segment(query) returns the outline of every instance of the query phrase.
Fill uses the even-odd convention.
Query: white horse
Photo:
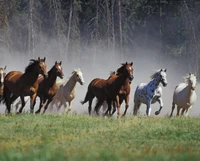
[[[76,92],[75,87],[76,87],[76,83],[79,82],[82,86],[84,83],[84,81],[83,74],[79,68],[78,69],[74,69],[73,73],[72,71],[72,76],[67,80],[66,81],[60,80],[57,81],[56,84],[58,88],[58,90],[52,101],[50,105],[51,110],[55,104],[57,107],[58,112],[63,104],[65,109],[64,112],[66,112],[67,104],[68,101],[69,105],[67,113],[71,111],[72,106],[72,102],[75,97]],[[60,103],[59,105],[57,104]]]
[[[134,96],[134,115],[137,115],[139,109],[142,103],[145,104],[146,104],[147,108],[146,113],[147,116],[150,116],[151,110],[151,104],[153,104],[156,102],[158,102],[160,105],[160,109],[154,113],[157,115],[159,114],[163,106],[162,95],[162,88],[160,85],[161,82],[164,87],[167,86],[167,81],[166,77],[167,77],[166,73],[167,69],[161,69],[152,75],[151,78],[152,79],[148,84],[146,83],[142,83],[137,86]]]
[[[174,93],[173,95],[172,110],[170,116],[170,118],[173,114],[173,110],[174,112],[175,105],[177,105],[177,116],[179,116],[180,109],[182,108],[181,115],[184,115],[184,111],[186,116],[190,115],[189,114],[189,110],[193,107],[192,106],[195,102],[197,98],[195,90],[197,82],[196,74],[193,74],[189,73],[185,78],[185,82],[187,83],[181,83],[175,87]]]

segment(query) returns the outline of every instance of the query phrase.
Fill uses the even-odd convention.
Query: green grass
[[[88,160],[92,161],[96,160],[121,161],[134,160],[161,161],[177,161],[200,160],[200,118],[153,118],[128,116],[120,119],[112,118],[91,117],[86,115],[18,115],[8,116],[0,115],[0,161],[7,161],[11,160],[18,161],[44,161],[77,160]]]

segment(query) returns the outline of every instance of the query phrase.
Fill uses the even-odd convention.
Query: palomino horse
[[[31,61],[29,65],[26,68],[24,73],[23,73],[19,71],[12,71],[8,73],[5,77],[4,82],[4,90],[3,95],[1,101],[3,100],[6,105],[6,113],[8,113],[9,114],[11,109],[11,105],[15,99],[16,100],[19,96],[21,99],[22,105],[19,111],[19,113],[21,113],[25,105],[24,97],[26,96],[30,96],[30,111],[32,114],[34,110],[34,106],[35,99],[37,95],[38,86],[38,81],[37,81],[39,74],[44,75],[42,76],[47,77],[46,67],[45,58],[41,60],[39,56],[38,60],[31,59],[30,61]]]
[[[35,113],[40,113],[41,109],[45,103],[46,103],[43,113],[45,113],[46,109],[47,109],[49,104],[53,99],[53,98],[57,92],[58,89],[56,85],[56,81],[57,77],[61,77],[59,78],[63,79],[64,73],[63,75],[61,64],[63,63],[57,63],[57,60],[54,65],[48,72],[48,76],[47,78],[43,78],[42,76],[38,78],[39,85],[39,89],[38,90],[37,95],[40,99],[40,103],[39,108]],[[45,102],[47,101],[47,103]]]
[[[161,82],[164,87],[167,86],[166,71],[168,70],[164,69],[162,69],[158,71],[154,73],[151,77],[152,80],[147,84],[148,83],[142,83],[137,86],[134,96],[134,115],[137,115],[137,113],[139,109],[141,104],[146,104],[147,108],[146,113],[147,116],[150,116],[151,110],[151,104],[153,104],[156,102],[158,102],[160,105],[160,109],[154,113],[157,115],[159,114],[163,106],[162,95],[162,89],[160,85]]]
[[[107,96],[108,96],[107,100],[108,106],[108,110],[106,111],[111,111],[111,104],[113,100],[116,104],[117,108],[117,116],[120,117],[120,95],[124,95],[125,97],[125,111],[123,115],[125,115],[127,110],[129,106],[129,94],[127,94],[126,96],[125,92],[128,91],[128,93],[130,93],[130,81],[132,81],[134,77],[133,76],[133,67],[132,69],[133,62],[129,63],[125,62],[127,63],[122,63],[122,66],[118,69],[117,70],[117,74],[112,75],[109,79],[106,80],[106,84],[104,89]],[[124,89],[122,88],[127,89],[128,87],[128,90],[122,90]],[[98,109],[98,105],[96,108]],[[101,104],[104,102],[100,103]]]
[[[181,83],[175,87],[174,93],[173,95],[172,110],[170,116],[171,118],[176,104],[177,106],[177,116],[179,116],[180,109],[182,109],[181,114],[182,115],[184,115],[184,111],[187,117],[189,115],[189,111],[192,107],[192,106],[195,102],[197,97],[196,94],[195,90],[197,81],[196,74],[193,74],[189,73],[185,78],[186,83]]]
[[[64,81],[62,80],[56,81],[56,84],[58,88],[58,90],[51,103],[51,110],[53,107],[53,105],[56,105],[58,110],[58,112],[63,104],[66,112],[67,107],[67,103],[68,101],[69,105],[67,113],[71,111],[72,105],[72,101],[74,100],[76,93],[76,83],[79,82],[82,86],[84,83],[84,81],[83,74],[79,68],[78,69],[74,69],[74,72],[73,70],[72,75],[69,79],[69,80]],[[60,103],[59,105],[57,104]]]
[[[4,78],[6,74],[5,69],[6,71],[6,65],[4,68],[0,68],[0,98],[1,98],[3,94],[4,82]]]

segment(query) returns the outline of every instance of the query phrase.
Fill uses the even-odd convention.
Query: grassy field
[[[0,115],[0,161],[7,161],[11,160],[18,161],[49,161],[72,160],[87,160],[92,161],[96,160],[117,161],[135,160],[139,161],[148,160],[156,161],[160,160],[165,161],[191,161],[200,160],[200,118],[153,118],[128,116],[120,119],[114,118],[91,117],[86,115],[31,115],[25,114],[23,115],[16,115],[7,117],[3,115]]]

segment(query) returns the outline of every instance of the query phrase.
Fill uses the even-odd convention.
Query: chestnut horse
[[[4,78],[6,74],[5,72],[6,68],[6,65],[4,68],[0,68],[0,98],[1,98],[3,94],[4,82]]]
[[[116,99],[112,99],[115,97],[110,98],[111,94],[108,95],[106,91],[106,84],[111,83],[111,79],[112,81],[117,78],[118,79],[114,81],[113,88],[115,88],[114,85],[115,84],[121,85],[119,90],[117,85],[117,89],[113,91],[115,92],[119,92],[115,95],[119,95],[121,102],[119,103],[122,103],[124,95],[123,92],[127,93],[126,96],[126,108],[124,114],[125,116],[128,107],[130,88],[130,79],[132,82],[133,76],[133,72],[132,63],[126,63],[121,65],[123,66],[117,70],[117,74],[113,73],[111,73],[111,75],[107,80],[98,78],[93,79],[89,85],[88,88],[84,101],[80,102],[83,104],[89,101],[89,105],[88,110],[89,110],[89,114],[91,114],[91,107],[94,97],[98,98],[96,99],[98,100],[96,105],[95,108],[96,113],[98,114],[99,108],[104,102],[105,101],[107,101],[108,105],[110,105],[106,113],[111,112],[111,102],[113,102],[113,105],[114,107],[117,102],[116,103]],[[127,70],[130,70],[130,72],[125,70],[124,71],[124,66],[126,66]],[[125,75],[128,75],[128,78],[125,80],[122,79],[122,77],[126,78],[127,76]],[[107,88],[109,88],[111,87],[109,84]],[[123,83],[118,82],[120,81],[123,81]],[[128,84],[125,83],[127,83],[126,81],[128,80]]]
[[[44,59],[40,59],[40,57],[38,57],[38,60],[31,59],[30,61],[31,61],[29,65],[26,68],[24,73],[19,71],[11,71],[5,76],[4,81],[4,90],[2,98],[0,101],[4,101],[4,102],[6,105],[6,114],[9,114],[11,109],[11,105],[15,99],[16,100],[19,96],[20,97],[22,104],[21,109],[20,107],[19,113],[21,113],[25,105],[24,97],[26,96],[30,96],[30,112],[33,113],[34,109],[33,103],[34,105],[37,94],[38,87],[39,87],[37,79],[38,79],[39,74],[44,75],[42,76],[47,77],[45,58]]]
[[[39,88],[37,94],[37,95],[40,99],[40,103],[39,108],[35,113],[40,113],[41,109],[45,103],[46,103],[43,113],[45,113],[45,112],[48,107],[48,106],[53,99],[53,98],[57,92],[58,89],[56,85],[56,81],[57,77],[61,77],[59,78],[63,79],[64,74],[63,74],[61,65],[62,63],[63,62],[57,63],[57,61],[56,61],[54,66],[48,71],[48,78],[43,78],[42,76],[38,78]],[[47,101],[47,103],[45,102]]]

